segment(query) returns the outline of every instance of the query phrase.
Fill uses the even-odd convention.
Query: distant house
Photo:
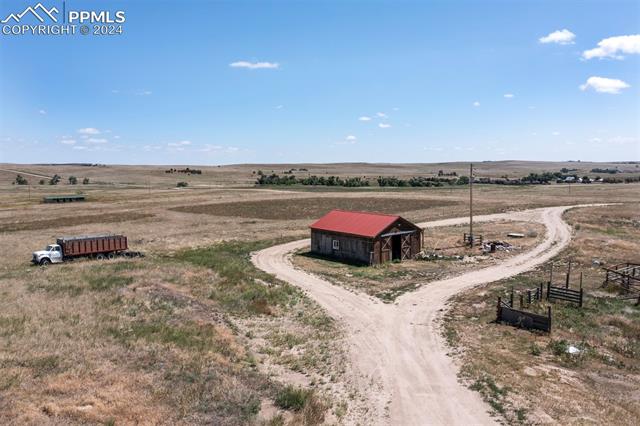
[[[401,260],[411,259],[422,250],[423,230],[419,227],[400,216],[375,213],[338,210],[333,210],[311,225],[311,252],[323,256],[330,257],[349,262],[373,265],[393,260]]]

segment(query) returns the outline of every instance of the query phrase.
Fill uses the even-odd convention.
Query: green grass
[[[208,247],[182,251],[174,255],[174,259],[209,268],[215,271],[220,279],[213,283],[210,293],[210,298],[219,302],[230,311],[238,313],[265,314],[273,314],[273,308],[279,306],[287,306],[295,301],[301,295],[295,288],[276,279],[271,275],[263,272],[254,267],[250,259],[250,253],[285,241],[268,240],[251,242],[239,241],[222,242]]]

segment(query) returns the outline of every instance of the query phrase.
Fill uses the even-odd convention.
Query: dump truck
[[[123,235],[95,235],[91,236],[65,237],[56,239],[56,244],[50,244],[44,250],[33,252],[32,259],[32,263],[39,265],[47,265],[53,263],[59,263],[78,258],[92,258],[100,260],[107,259],[112,259],[118,256],[131,257],[137,257],[142,256],[142,253],[129,251],[127,237]]]

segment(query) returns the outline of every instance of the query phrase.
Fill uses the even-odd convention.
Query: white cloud
[[[362,116],[357,119],[360,121],[370,121],[371,119],[371,117],[367,116]]]
[[[87,143],[92,144],[104,144],[108,143],[107,139],[101,138],[88,138],[86,141]]]
[[[511,93],[509,93],[502,95],[507,99],[511,99],[515,97],[515,95]]]
[[[640,54],[640,34],[636,35],[629,35],[612,37],[601,40],[598,44],[596,48],[584,51],[582,55],[583,59],[602,58],[624,59],[623,54]]]
[[[631,87],[630,85],[623,81],[618,79],[611,79],[602,77],[592,76],[587,79],[586,83],[580,86],[580,89],[584,91],[590,88],[600,93],[617,94],[623,89]]]
[[[64,139],[60,141],[61,144],[72,145],[76,144],[76,140],[72,139]]]
[[[230,67],[235,68],[259,69],[279,69],[279,63],[267,62],[255,62],[241,61],[237,61],[229,64]]]
[[[556,131],[552,132],[552,135],[555,136],[559,136],[560,134],[560,132]]]
[[[285,107],[282,105],[278,105],[274,108],[277,109],[282,109]]]
[[[379,112],[375,114],[377,115],[377,116],[383,119],[389,118],[388,117],[385,113],[381,112]]]
[[[40,109],[38,112],[40,113],[38,114],[45,115],[47,114],[47,111],[43,109]]]
[[[345,139],[346,141],[354,143],[357,139],[357,137],[353,135],[348,135]]]
[[[149,90],[140,90],[142,91],[137,91],[135,94],[139,96],[147,96],[152,95],[153,92]]]
[[[78,150],[86,150],[89,148],[85,146],[73,146],[73,148],[71,149]]]
[[[575,34],[567,29],[561,29],[563,30],[558,30],[551,33],[546,36],[539,38],[539,42],[545,44],[550,43],[554,43],[563,45],[574,44]]]
[[[391,124],[384,123],[380,123],[379,122],[378,127],[383,128],[388,128],[392,127]]]
[[[480,102],[478,101],[474,101],[473,104],[474,107],[478,107],[480,106]]]
[[[96,135],[100,134],[100,131],[98,129],[89,127],[87,128],[82,128],[77,130],[77,133],[84,135]]]
[[[168,143],[167,146],[172,147],[182,147],[191,145],[191,141],[185,140],[180,141],[171,143]]]

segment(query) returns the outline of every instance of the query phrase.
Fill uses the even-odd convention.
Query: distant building
[[[422,250],[423,230],[414,224],[399,216],[375,213],[338,210],[333,210],[311,225],[311,252],[319,255],[330,257],[349,262],[373,265],[393,260],[401,260],[411,259]]]

